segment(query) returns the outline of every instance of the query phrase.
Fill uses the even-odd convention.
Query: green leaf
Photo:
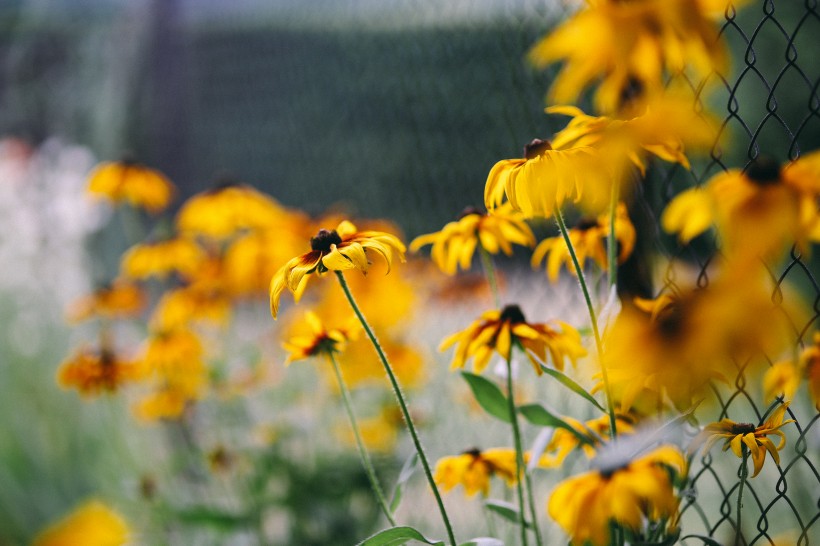
[[[415,471],[418,465],[418,454],[414,451],[405,462],[401,470],[395,486],[394,492],[389,507],[391,513],[395,513],[399,506],[402,498],[405,485]]]
[[[511,423],[511,418],[509,410],[508,401],[506,397],[495,383],[480,376],[469,372],[461,372],[462,377],[466,380],[480,406],[491,415],[507,423]]]
[[[586,400],[606,414],[607,411],[594,397],[576,382],[560,371],[553,369],[541,364],[542,371],[554,378],[566,387]]]
[[[557,428],[562,428],[569,431],[578,438],[581,443],[588,444],[594,444],[593,440],[585,434],[581,433],[561,418],[555,415],[540,404],[529,404],[519,407],[519,412],[532,424]]]
[[[484,503],[488,510],[497,514],[503,518],[517,525],[520,524],[519,513],[518,508],[513,504],[506,501],[490,499],[486,499]],[[529,528],[531,527],[530,523],[525,521],[525,527]]]
[[[418,531],[410,527],[403,526],[383,530],[359,543],[357,546],[398,546],[404,544],[410,540],[414,540],[435,546],[444,546],[444,542],[440,541],[434,541],[426,538]]]
[[[469,540],[469,541],[460,544],[459,546],[504,546],[504,543],[500,540],[495,538],[485,537],[478,537]]]

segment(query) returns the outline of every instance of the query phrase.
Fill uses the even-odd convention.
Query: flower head
[[[101,502],[95,500],[83,504],[65,517],[47,528],[34,539],[33,546],[74,546],[82,544],[84,546],[120,546],[128,542],[131,533],[128,524],[119,514]]]
[[[516,468],[516,451],[511,448],[494,448],[483,450],[473,448],[455,456],[444,457],[438,460],[434,473],[434,481],[447,492],[459,484],[463,485],[466,495],[472,496],[479,492],[486,497],[489,493],[490,479],[495,476],[500,477],[511,487],[517,483]],[[525,457],[529,459],[529,452]]]
[[[580,434],[590,438],[590,443],[582,443],[579,436],[563,428],[556,428],[544,451],[541,461],[542,466],[549,467],[559,467],[570,453],[580,447],[588,458],[592,458],[596,454],[596,450],[600,445],[598,438],[606,440],[610,433],[609,415],[603,415],[597,418],[581,422],[571,417],[564,416],[563,420],[571,426]],[[623,414],[616,414],[618,435],[628,434],[634,431],[632,419]],[[590,435],[589,431],[593,432],[595,436]]]
[[[125,279],[117,279],[108,285],[100,287],[93,292],[73,302],[68,312],[68,319],[72,322],[79,322],[98,317],[109,319],[134,317],[139,314],[145,306],[146,298],[143,290],[136,284]]]
[[[693,441],[693,448],[696,449],[705,443],[703,451],[708,452],[717,440],[725,440],[722,448],[724,452],[731,448],[736,457],[743,458],[744,447],[750,451],[754,465],[754,477],[758,475],[763,466],[767,451],[771,456],[776,465],[780,464],[778,451],[784,446],[786,441],[784,433],[779,429],[787,424],[794,422],[794,420],[782,421],[790,403],[784,403],[778,407],[766,421],[760,427],[750,423],[738,423],[729,419],[725,418],[718,422],[707,425],[704,429]],[[780,439],[777,447],[768,436],[778,436]]]
[[[567,357],[574,364],[576,359],[587,354],[582,346],[580,334],[568,324],[560,321],[553,321],[547,324],[535,324],[527,322],[519,306],[509,305],[498,311],[494,310],[485,312],[465,330],[451,335],[441,343],[440,350],[445,350],[453,345],[457,345],[451,368],[462,368],[471,357],[474,369],[479,374],[486,368],[494,352],[499,354],[503,359],[509,359],[514,345],[519,346],[527,356],[537,374],[543,374],[540,362],[545,362],[548,352],[555,367],[562,370]]]
[[[788,399],[792,398],[803,380],[807,379],[810,396],[820,412],[820,332],[814,332],[813,343],[804,349],[800,354],[796,363],[788,360],[775,363],[765,374],[763,380],[764,391],[766,399],[771,400],[781,395]]]
[[[395,253],[404,262],[405,245],[396,237],[388,233],[377,231],[357,231],[357,227],[348,221],[343,221],[333,230],[320,230],[317,235],[310,240],[311,251],[290,260],[275,273],[270,282],[270,305],[272,316],[277,317],[280,296],[285,287],[289,288],[298,300],[304,290],[309,274],[315,273],[320,274],[329,271],[341,271],[356,269],[366,273],[370,265],[367,252],[380,254],[390,268]]]
[[[670,474],[679,475],[685,474],[687,466],[683,455],[678,449],[671,446],[662,446],[641,457],[615,464],[599,463],[595,470],[564,480],[554,490],[548,502],[548,512],[570,537],[572,546],[590,545],[604,546],[610,543],[610,521],[636,532],[640,531],[647,520],[654,522],[665,519],[674,519],[678,510],[678,501]]]
[[[520,213],[514,211],[508,204],[496,209],[491,213],[484,213],[474,208],[465,209],[458,220],[446,224],[441,231],[417,237],[410,245],[410,250],[415,251],[428,244],[432,244],[431,257],[438,267],[447,275],[454,275],[459,267],[464,270],[469,269],[476,249],[478,245],[491,254],[496,254],[502,250],[508,257],[513,253],[512,244],[531,247],[535,244],[534,235]]]
[[[687,243],[715,224],[725,250],[734,253],[740,252],[766,256],[780,251],[785,244],[796,243],[804,248],[809,241],[820,241],[820,212],[817,207],[817,200],[820,196],[820,150],[801,157],[783,166],[768,158],[759,158],[753,161],[745,171],[732,169],[713,177],[700,187],[686,190],[672,200],[662,214],[661,225],[668,232],[677,234],[681,242]]]
[[[95,396],[103,392],[116,392],[122,384],[141,380],[145,375],[145,370],[140,362],[122,360],[112,351],[108,349],[97,350],[89,347],[82,347],[60,365],[57,375],[57,382],[64,388],[76,388],[82,396]]]
[[[152,213],[160,212],[168,206],[175,192],[175,188],[169,180],[159,172],[131,161],[101,163],[91,174],[88,183],[88,193],[103,198],[115,203],[127,202],[135,207],[140,207]]]
[[[127,278],[140,280],[152,277],[165,278],[172,274],[176,273],[185,278],[191,278],[199,268],[205,258],[204,250],[192,240],[185,238],[173,238],[164,240],[139,244],[132,247],[126,251],[121,260],[121,270]]]
[[[606,271],[608,266],[606,245],[610,230],[609,215],[602,215],[592,219],[582,219],[575,227],[568,230],[570,240],[575,250],[578,262],[583,266],[588,257],[593,260],[602,270]],[[566,264],[567,268],[572,274],[577,275],[569,250],[562,236],[547,238],[536,246],[531,259],[532,267],[537,267],[540,262],[546,258],[547,264],[547,275],[552,282],[557,280],[561,264]],[[623,263],[631,254],[634,247],[636,236],[635,229],[630,220],[625,205],[621,202],[617,209],[615,221],[615,235],[618,245],[618,262]]]
[[[327,328],[315,312],[306,312],[305,317],[305,323],[310,327],[310,334],[293,336],[283,343],[283,347],[289,354],[285,363],[321,355],[330,355],[344,351],[348,341],[354,338],[358,331],[356,327],[357,322],[350,321],[350,326],[342,328]]]

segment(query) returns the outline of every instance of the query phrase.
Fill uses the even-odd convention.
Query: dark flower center
[[[602,478],[608,480],[617,472],[628,468],[629,464],[627,461],[627,463],[613,464],[606,466],[601,467],[598,471]]]
[[[753,433],[756,429],[755,425],[750,423],[736,423],[731,426],[730,432],[733,434],[744,434]]]
[[[481,453],[481,452],[478,448],[474,447],[473,448],[466,450],[462,452],[462,455],[469,455],[476,459],[480,457]]]
[[[512,304],[504,307],[501,312],[500,319],[503,322],[508,321],[512,323],[525,323],[526,320],[522,311],[518,305]]]
[[[622,87],[619,98],[621,107],[629,105],[644,94],[644,86],[641,80],[634,76],[630,76],[624,86]]]
[[[759,186],[765,186],[777,184],[779,182],[781,167],[779,163],[772,158],[767,156],[758,156],[749,166],[746,170],[745,174],[747,178]]]
[[[481,216],[484,214],[481,210],[476,207],[469,206],[464,208],[458,216],[456,220],[460,220],[465,217],[471,215],[477,215]]]
[[[325,253],[330,252],[331,248],[331,245],[337,245],[341,243],[342,239],[335,230],[320,229],[316,236],[310,239],[310,243],[312,251],[319,251]]]
[[[685,312],[681,303],[675,303],[667,310],[659,315],[656,324],[657,330],[662,337],[669,340],[672,340],[678,337],[684,329],[685,321]]]
[[[599,226],[598,220],[594,218],[582,218],[575,224],[575,229],[582,231],[586,231]]]
[[[531,159],[537,156],[543,152],[547,150],[551,150],[552,148],[551,144],[546,140],[535,138],[529,143],[524,146],[524,157],[527,159]]]

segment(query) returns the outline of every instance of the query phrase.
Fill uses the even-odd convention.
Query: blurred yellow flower
[[[570,537],[572,546],[586,545],[603,546],[610,544],[610,523],[614,522],[637,533],[647,521],[676,520],[679,503],[670,476],[670,468],[677,476],[687,473],[687,465],[683,455],[676,447],[662,446],[639,458],[611,463],[599,463],[596,470],[564,480],[553,491],[548,502],[548,512]]]
[[[464,270],[469,270],[473,256],[478,245],[491,254],[496,254],[501,250],[509,257],[513,253],[512,244],[531,247],[536,243],[530,227],[525,222],[521,213],[513,211],[510,205],[505,204],[489,213],[484,213],[474,208],[468,208],[463,211],[458,220],[446,224],[441,231],[420,236],[413,240],[409,247],[411,252],[417,251],[425,245],[432,244],[431,257],[441,271],[449,275],[454,275],[459,267]]]
[[[729,419],[725,418],[718,422],[707,425],[703,430],[693,441],[692,450],[696,450],[703,444],[704,452],[708,452],[717,440],[724,440],[723,452],[731,448],[736,457],[743,458],[744,447],[750,451],[754,465],[754,477],[758,475],[763,466],[767,451],[771,456],[776,465],[780,464],[778,451],[784,446],[786,441],[785,434],[779,429],[786,425],[795,422],[792,418],[784,422],[783,418],[790,403],[786,402],[778,407],[760,427],[750,423],[737,423]],[[776,447],[768,436],[779,436],[780,440]]]
[[[184,203],[177,215],[176,222],[178,231],[185,236],[201,236],[217,240],[224,240],[230,238],[244,230],[271,229],[297,222],[305,222],[304,217],[288,210],[273,199],[248,185],[229,182],[193,196]]]
[[[735,169],[714,176],[701,187],[689,189],[676,196],[669,204],[661,216],[661,226],[668,232],[677,234],[681,242],[687,243],[713,225],[716,226],[725,250],[734,253],[740,252],[766,256],[779,251],[787,244],[797,243],[801,248],[806,248],[809,241],[820,241],[820,214],[816,202],[820,195],[820,151],[815,151],[785,165],[781,166],[769,159],[759,158],[752,162],[745,172]]]
[[[137,418],[149,422],[161,420],[173,420],[178,419],[183,416],[189,404],[199,398],[198,392],[194,395],[171,386],[167,386],[146,395],[134,405],[133,411]]]
[[[359,420],[359,430],[363,443],[368,449],[387,454],[392,453],[398,439],[398,433],[404,429],[404,423],[401,411],[393,404],[383,406],[375,416]],[[341,438],[347,443],[351,445],[355,444],[355,438],[351,429],[348,425],[339,433]],[[413,419],[418,425],[419,419],[414,415]]]
[[[582,422],[568,416],[561,418],[581,434],[589,437],[592,443],[582,443],[578,436],[565,429],[559,428],[555,429],[552,437],[546,447],[540,461],[542,466],[552,468],[560,467],[571,452],[580,447],[588,458],[592,458],[596,453],[596,448],[600,446],[600,442],[594,436],[590,435],[590,430],[599,438],[607,440],[610,433],[610,423],[608,414],[600,417]],[[633,421],[629,416],[621,414],[616,414],[618,435],[628,434],[634,432]]]
[[[384,368],[377,358],[371,343],[364,336],[348,343],[344,353],[340,355],[338,359],[341,371],[346,384],[350,387],[369,385],[384,385]],[[382,331],[377,333],[379,341],[393,368],[394,373],[404,388],[414,388],[419,386],[426,378],[425,362],[422,356],[414,346],[386,332]]]
[[[231,314],[231,302],[221,290],[213,289],[197,284],[193,284],[165,292],[153,311],[150,322],[151,329],[158,331],[173,330],[188,327],[192,322],[204,321],[219,325],[225,324]]]
[[[165,278],[175,273],[186,279],[192,277],[205,259],[205,251],[191,239],[183,238],[173,238],[164,240],[139,244],[132,247],[126,251],[121,260],[121,270],[124,276],[131,279],[143,280],[152,277]]]
[[[795,394],[803,379],[807,379],[809,394],[819,412],[820,410],[820,332],[814,332],[813,343],[804,349],[800,354],[796,364],[789,360],[778,362],[766,371],[763,380],[763,387],[766,399],[771,400],[781,395],[790,400]]]
[[[282,228],[249,231],[233,239],[225,250],[223,262],[225,287],[234,296],[254,296],[264,293],[268,290],[271,278],[282,263],[300,251],[304,243],[301,233]]]
[[[472,449],[455,456],[443,457],[437,461],[434,472],[434,481],[445,491],[449,491],[459,484],[463,485],[466,496],[473,496],[480,491],[485,498],[489,493],[490,478],[497,476],[501,478],[511,487],[517,483],[516,468],[516,451],[511,448],[493,448],[485,450]]]
[[[145,377],[146,371],[139,361],[133,361],[121,360],[113,351],[106,349],[99,350],[85,346],[80,348],[70,357],[61,363],[57,373],[57,383],[64,388],[76,388],[83,397],[98,395],[102,392],[115,392],[124,384],[141,380]]]
[[[575,227],[568,230],[568,234],[575,251],[579,264],[583,267],[587,258],[592,259],[604,272],[608,268],[606,244],[610,229],[609,215],[602,215],[593,219],[582,219]],[[543,259],[547,257],[547,276],[552,281],[557,281],[561,264],[566,264],[567,269],[573,274],[577,275],[567,246],[562,236],[547,238],[536,246],[531,259],[532,267],[537,267]],[[632,253],[636,237],[635,229],[629,218],[626,207],[623,203],[619,203],[616,214],[615,223],[615,234],[618,245],[618,263],[623,263]]]
[[[194,369],[198,373],[204,362],[204,349],[200,337],[188,328],[179,328],[171,330],[164,330],[152,334],[146,342],[142,359],[146,369],[151,372],[165,375],[178,373],[186,369]]]
[[[574,364],[577,358],[586,355],[586,350],[582,347],[580,334],[568,324],[557,320],[547,324],[533,324],[527,322],[519,306],[515,305],[507,305],[501,310],[486,311],[466,329],[449,336],[442,342],[439,349],[443,351],[454,345],[457,345],[451,369],[462,368],[471,357],[475,373],[481,373],[486,367],[495,351],[505,360],[510,360],[513,346],[519,346],[529,360],[538,375],[542,375],[541,362],[546,362],[548,352],[554,367],[560,370],[564,368],[564,360],[568,359]]]
[[[342,328],[327,328],[315,312],[306,312],[304,318],[304,322],[310,329],[310,333],[306,335],[296,335],[289,338],[283,345],[284,349],[289,353],[285,363],[288,364],[293,361],[305,359],[315,356],[336,354],[344,351],[348,341],[355,338],[360,326],[354,316],[347,326]]]
[[[645,0],[638,2],[624,2],[620,0],[587,0],[586,6],[533,46],[529,54],[530,61],[540,68],[564,59],[565,65],[554,81],[548,97],[550,103],[577,103],[584,88],[601,81],[594,97],[596,109],[606,113],[615,113],[664,87],[664,70],[673,75],[687,68],[693,69],[697,78],[708,77],[713,71],[724,72],[728,63],[725,47],[719,39],[718,27],[710,17],[715,15],[722,16],[730,0]],[[735,8],[742,2],[734,1]]]
[[[126,544],[131,536],[131,532],[127,523],[123,517],[100,501],[92,500],[80,506],[62,519],[48,527],[35,538],[31,546],[120,546]]]
[[[159,172],[134,162],[129,161],[101,163],[90,175],[87,191],[94,196],[107,199],[114,203],[128,202],[132,206],[142,208],[152,213],[160,212],[168,206],[175,192],[175,188],[169,180]]]
[[[72,303],[67,311],[67,317],[70,322],[79,322],[93,318],[103,318],[110,319],[135,317],[144,309],[146,302],[146,297],[143,290],[136,284],[125,279],[116,279],[110,284],[96,289],[93,293],[82,297]]]
[[[661,407],[668,399],[680,410],[686,409],[706,393],[710,380],[729,380],[736,371],[735,360],[748,359],[762,352],[779,352],[787,341],[787,325],[772,303],[766,288],[748,275],[715,278],[706,289],[682,291],[673,298],[659,301],[656,312],[651,313],[626,305],[605,335],[603,361],[607,368],[613,397],[620,402],[622,411],[626,411],[638,401],[653,407]],[[771,317],[766,321],[759,321],[760,316]]]
[[[277,318],[280,295],[285,288],[290,288],[297,301],[305,289],[308,276],[313,273],[320,274],[329,271],[343,271],[357,268],[365,274],[370,266],[367,250],[374,252],[382,256],[389,268],[393,261],[394,253],[404,262],[405,245],[396,237],[388,233],[377,231],[358,231],[355,225],[347,221],[343,221],[333,230],[320,230],[317,235],[310,240],[311,251],[290,260],[275,273],[270,282],[270,305],[272,317]]]

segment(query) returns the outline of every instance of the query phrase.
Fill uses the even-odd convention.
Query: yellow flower
[[[95,396],[103,392],[116,392],[123,384],[140,380],[145,376],[145,369],[139,362],[122,360],[109,349],[97,350],[87,347],[81,347],[72,356],[61,363],[57,375],[57,383],[64,388],[76,388],[82,396]]]
[[[375,416],[359,420],[359,430],[363,443],[368,449],[387,454],[393,452],[399,434],[404,428],[404,423],[402,413],[394,404],[383,406]],[[349,445],[355,445],[355,437],[349,425],[339,429],[339,437]],[[419,423],[417,416],[413,415],[414,423]]]
[[[145,306],[146,298],[142,289],[137,285],[125,279],[117,279],[110,284],[99,288],[91,294],[84,296],[72,303],[67,313],[69,322],[79,322],[89,319],[99,317],[109,319],[133,317],[139,314]]]
[[[166,331],[189,326],[193,321],[205,321],[217,324],[224,324],[231,315],[231,303],[223,287],[223,281],[221,275],[221,263],[217,260],[208,260],[203,263],[190,284],[165,292],[152,313],[150,325],[153,330],[160,331]]]
[[[434,473],[434,480],[445,491],[449,491],[459,484],[463,485],[466,495],[472,496],[480,491],[485,496],[489,495],[490,478],[497,476],[503,479],[511,487],[517,483],[516,468],[516,453],[514,449],[508,448],[491,448],[484,451],[474,448],[456,456],[443,457],[437,461]]]
[[[548,502],[548,512],[570,537],[572,546],[590,545],[595,546],[607,546],[610,542],[610,521],[638,533],[647,520],[654,522],[665,519],[675,520],[679,504],[674,489],[669,470],[678,475],[685,474],[687,466],[684,457],[676,447],[662,446],[637,459],[612,463],[600,462],[596,470],[564,480],[554,490]]]
[[[617,112],[664,86],[664,70],[675,75],[687,67],[693,68],[698,77],[707,77],[714,71],[725,72],[727,61],[726,49],[719,39],[718,28],[710,18],[714,14],[721,16],[730,0],[645,0],[638,2],[625,2],[618,0],[587,0],[587,5],[534,46],[529,54],[530,61],[540,68],[563,59],[565,64],[552,86],[548,98],[549,103],[576,103],[585,88],[600,80],[600,84],[594,98],[597,110],[608,113]]]
[[[327,328],[315,312],[306,312],[305,317],[305,323],[310,327],[310,334],[293,336],[283,343],[283,347],[289,354],[286,360],[286,364],[298,360],[306,359],[314,356],[335,354],[344,351],[348,341],[354,337],[357,332],[356,323],[350,321],[349,327],[343,328]]]
[[[128,524],[119,514],[99,501],[94,500],[83,504],[58,522],[54,523],[36,537],[32,546],[120,546],[127,543],[131,534]]]
[[[179,328],[171,330],[165,330],[152,334],[146,342],[142,359],[147,370],[165,376],[173,374],[184,374],[191,370],[197,375],[204,366],[204,349],[200,337],[191,330],[186,328]]]
[[[763,380],[763,386],[766,399],[771,400],[781,395],[788,399],[792,398],[803,379],[807,379],[809,393],[816,407],[820,412],[820,332],[814,332],[813,343],[804,349],[801,353],[796,364],[791,361],[782,361],[774,364],[765,374]]]
[[[738,371],[733,361],[751,358],[761,352],[778,352],[787,340],[787,325],[772,303],[766,288],[736,271],[733,277],[714,278],[708,288],[696,290],[683,290],[672,299],[667,298],[657,304],[657,312],[651,314],[626,305],[604,338],[604,363],[607,368],[613,397],[621,402],[621,410],[626,411],[637,402],[657,407],[668,399],[680,410],[688,409],[695,400],[705,395],[711,380],[728,380]],[[772,317],[766,321],[759,321],[760,316]]]
[[[451,369],[462,368],[472,357],[474,370],[480,374],[486,367],[495,351],[505,360],[510,359],[513,345],[518,345],[526,355],[533,366],[537,374],[542,375],[541,362],[545,362],[548,352],[556,369],[563,370],[565,357],[574,364],[577,358],[586,355],[586,350],[582,347],[580,334],[569,325],[561,321],[553,321],[549,324],[532,324],[527,322],[520,308],[516,305],[508,305],[499,311],[495,310],[485,312],[465,330],[451,335],[441,343],[440,350],[444,351],[453,345],[457,345]]]
[[[609,415],[605,415],[582,423],[572,417],[564,416],[563,420],[580,433],[589,437],[593,442],[592,444],[586,443],[582,444],[578,436],[565,429],[557,428],[545,449],[540,462],[542,466],[554,468],[560,467],[571,452],[580,447],[588,458],[592,458],[596,452],[596,448],[601,444],[588,431],[594,432],[600,439],[608,439],[610,432]],[[632,419],[622,414],[616,414],[618,435],[633,433],[634,429]]]
[[[133,279],[141,280],[151,277],[165,278],[175,273],[186,279],[191,278],[199,268],[205,258],[205,252],[192,240],[184,238],[174,238],[160,241],[139,244],[132,247],[126,251],[121,260],[121,270],[124,276]]]
[[[233,296],[255,296],[268,290],[271,277],[274,275],[281,263],[300,251],[303,245],[302,234],[283,228],[250,231],[232,240],[224,254],[224,279],[226,288]]]
[[[275,273],[270,282],[270,305],[272,317],[277,318],[280,295],[285,288],[289,288],[298,300],[305,288],[309,274],[315,273],[319,274],[329,271],[343,271],[357,268],[365,274],[370,266],[367,250],[374,252],[382,256],[389,268],[393,260],[394,252],[404,262],[405,245],[396,237],[388,233],[377,231],[368,231],[358,232],[356,227],[348,221],[342,221],[335,230],[330,231],[322,229],[310,241],[311,251],[290,260]]]
[[[185,236],[202,236],[217,240],[225,240],[244,230],[271,229],[297,222],[303,222],[304,218],[287,210],[272,198],[247,185],[229,182],[191,197],[182,206],[176,218],[177,229]]]
[[[589,213],[598,214],[607,209],[611,198],[613,183],[623,187],[621,194],[629,189],[623,182],[632,165],[645,173],[647,153],[688,168],[689,162],[683,152],[685,145],[701,148],[712,146],[714,134],[708,121],[698,117],[690,103],[683,103],[679,97],[663,97],[639,116],[624,120],[601,116],[589,116],[575,106],[559,106],[547,108],[547,113],[573,117],[567,126],[554,135],[552,142],[536,139],[525,147],[524,158],[498,161],[489,172],[485,188],[485,204],[490,211],[507,199],[515,210],[519,210],[527,217],[540,216],[549,217],[567,201],[576,203]]]
[[[742,251],[766,256],[779,251],[786,244],[796,243],[805,249],[809,241],[820,241],[820,212],[817,207],[817,200],[820,195],[820,151],[815,151],[783,166],[769,159],[759,158],[752,162],[745,172],[735,169],[714,176],[701,187],[686,190],[672,200],[662,214],[661,225],[668,232],[677,234],[681,242],[687,243],[715,224],[725,249],[730,252]]]
[[[180,418],[185,412],[191,402],[199,398],[188,393],[170,386],[148,394],[133,406],[133,413],[140,419],[144,421],[173,420]]]
[[[127,202],[136,207],[140,207],[152,213],[156,213],[165,209],[170,202],[175,192],[175,188],[169,180],[159,172],[130,161],[101,163],[91,174],[88,185],[88,192],[92,194],[109,200],[114,203]]]
[[[767,451],[771,456],[776,465],[780,464],[778,451],[786,444],[785,434],[778,429],[795,421],[791,419],[784,422],[783,419],[789,404],[788,402],[779,406],[765,422],[759,426],[749,423],[737,423],[729,419],[725,418],[718,422],[707,425],[704,429],[693,441],[693,451],[705,443],[703,452],[708,452],[717,440],[724,440],[723,452],[731,448],[736,457],[743,458],[744,445],[751,454],[754,465],[754,477],[758,475],[763,466]],[[769,436],[779,436],[780,440],[776,447]]]
[[[468,208],[463,211],[458,220],[446,224],[441,231],[417,237],[410,245],[410,251],[415,252],[425,245],[432,244],[431,257],[438,267],[447,275],[454,275],[459,267],[464,270],[469,269],[476,249],[479,244],[490,254],[496,254],[501,250],[508,256],[512,256],[512,244],[531,247],[535,244],[534,235],[521,214],[516,212],[507,204],[496,209],[491,213],[482,213],[474,208]]]
[[[609,215],[602,215],[594,219],[582,219],[575,227],[568,230],[569,237],[575,251],[579,263],[583,267],[587,258],[591,258],[602,270],[606,271],[608,267],[606,246],[610,228]],[[533,267],[537,267],[542,260],[547,256],[547,275],[552,282],[557,280],[561,263],[566,264],[567,268],[572,274],[577,275],[567,246],[562,236],[547,238],[538,245],[533,252],[531,260]],[[618,262],[623,263],[631,254],[634,247],[636,235],[635,229],[630,220],[625,205],[621,202],[617,209],[615,221],[615,232],[618,245]]]

